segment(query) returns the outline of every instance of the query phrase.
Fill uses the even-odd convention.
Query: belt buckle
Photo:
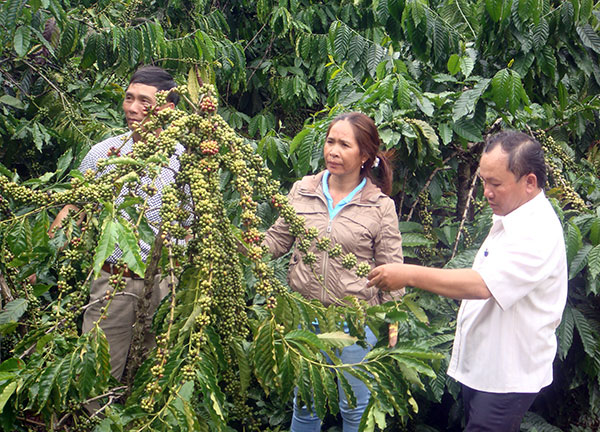
[[[106,266],[108,267],[108,271],[107,272],[112,275],[118,274],[121,273],[116,264],[105,261],[103,268]],[[122,276],[125,277],[137,280],[140,280],[144,278],[140,276],[135,273],[128,268],[127,268],[122,272]]]

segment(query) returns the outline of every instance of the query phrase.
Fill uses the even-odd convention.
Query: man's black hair
[[[136,71],[131,78],[129,83],[130,85],[136,83],[152,86],[157,88],[157,91],[169,90],[177,86],[173,78],[168,72],[161,68],[156,66],[143,66],[136,70]],[[171,102],[176,106],[180,98],[176,92],[170,92],[166,98],[167,102]]]
[[[508,130],[497,133],[487,138],[483,153],[491,152],[497,145],[500,145],[503,151],[508,154],[508,170],[514,174],[519,179],[525,175],[531,173],[535,174],[537,181],[537,186],[541,188],[545,187],[547,179],[546,168],[543,149],[538,141],[532,137],[522,132]]]

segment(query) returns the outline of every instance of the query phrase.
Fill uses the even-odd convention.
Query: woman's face
[[[324,157],[327,169],[332,176],[338,176],[352,180],[360,179],[360,174],[361,166],[367,158],[361,154],[360,148],[355,138],[353,127],[349,121],[345,120],[339,120],[331,128],[325,142],[324,149]]]

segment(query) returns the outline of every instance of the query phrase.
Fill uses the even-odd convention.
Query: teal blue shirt
[[[330,173],[326,169],[322,178],[322,187],[324,195],[326,199],[330,220],[332,220],[335,216],[345,205],[349,203],[356,194],[365,186],[366,182],[366,178],[363,178],[361,182],[344,198],[333,208],[333,200],[330,194],[328,186],[328,180]]]

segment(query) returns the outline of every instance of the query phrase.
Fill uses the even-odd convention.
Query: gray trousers
[[[126,282],[125,295],[118,293],[112,300],[106,314],[106,318],[99,321],[102,308],[108,303],[105,299],[107,293],[112,293],[113,289],[108,282],[110,274],[102,270],[99,278],[93,281],[90,288],[90,297],[89,306],[84,313],[82,331],[85,333],[90,331],[98,321],[106,336],[109,345],[111,373],[117,380],[121,379],[124,371],[133,335],[133,331],[139,298],[143,293],[144,279],[125,278]],[[148,325],[151,321],[154,313],[163,297],[168,294],[168,279],[161,280],[158,274],[154,282],[154,287],[147,316]],[[144,335],[144,346],[151,350],[155,345],[155,334],[148,333]]]

